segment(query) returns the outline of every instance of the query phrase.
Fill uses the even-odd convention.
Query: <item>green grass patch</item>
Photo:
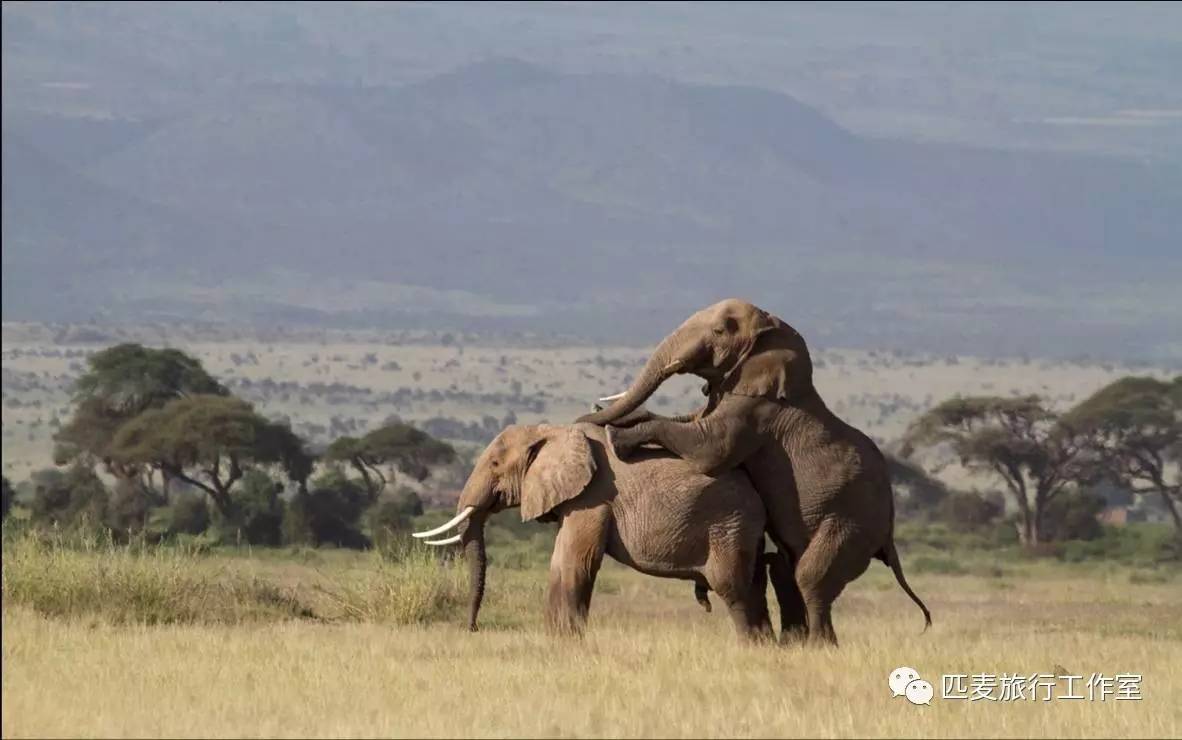
[[[194,567],[200,557],[185,549],[120,545],[94,537],[67,541],[53,534],[27,533],[4,541],[2,587],[4,603],[24,605],[43,615],[64,618],[95,617],[114,623],[170,624],[175,623],[202,623],[231,624],[313,616],[311,612],[288,592],[271,583],[239,573],[213,571]]]

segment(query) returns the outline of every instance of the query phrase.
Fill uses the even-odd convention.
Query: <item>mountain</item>
[[[745,296],[774,310],[819,343],[898,345],[945,351],[1173,355],[1182,345],[1171,311],[1182,311],[1176,290],[1182,171],[1173,165],[1064,153],[1017,152],[857,136],[816,109],[782,93],[744,86],[691,84],[647,75],[565,72],[515,59],[497,57],[403,85],[253,82],[200,92],[187,105],[152,118],[115,119],[4,108],[4,318],[66,317],[100,311],[115,319],[154,316],[397,324],[568,331],[603,339],[650,342],[697,308],[727,295]]]

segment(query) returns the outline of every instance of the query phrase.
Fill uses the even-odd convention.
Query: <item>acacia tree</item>
[[[436,439],[427,433],[401,422],[391,422],[370,432],[360,438],[348,436],[339,438],[330,445],[325,455],[326,460],[347,463],[357,470],[363,480],[371,502],[376,500],[387,484],[387,477],[382,473],[382,468],[393,468],[422,482],[428,475],[431,466],[450,463],[455,457],[455,450],[448,444]]]
[[[1090,478],[1080,438],[1059,422],[1058,416],[1044,405],[1039,397],[1034,395],[1020,398],[984,397],[952,398],[926,412],[910,426],[904,437],[901,453],[908,458],[916,448],[948,445],[967,469],[994,474],[1003,481],[1021,516],[1019,539],[1025,547],[1034,547],[1044,540],[1044,519],[1048,505],[1072,483],[1088,482]]]
[[[1178,533],[1182,538],[1182,515],[1179,511],[1179,501],[1182,497],[1182,476],[1178,473],[1182,460],[1182,375],[1170,382],[1147,377],[1125,377],[1101,389],[1063,416],[1063,422],[1079,434],[1086,435],[1096,462],[1105,474],[1135,494],[1157,494],[1172,518]]]
[[[286,425],[269,421],[256,413],[250,404],[237,398],[217,395],[196,395],[170,401],[161,408],[145,411],[121,426],[110,445],[109,454],[119,464],[154,468],[169,476],[186,482],[206,492],[221,514],[232,520],[234,515],[233,487],[251,467],[280,466],[289,479],[304,487],[314,462],[299,438]]]
[[[199,361],[179,350],[146,348],[139,344],[127,343],[108,348],[88,357],[89,369],[75,383],[74,401],[76,405],[74,413],[55,436],[54,461],[61,466],[78,460],[88,464],[101,461],[109,472],[117,478],[138,483],[144,491],[155,495],[150,479],[152,469],[125,461],[111,454],[111,444],[121,426],[149,409],[160,408],[170,401],[199,394],[226,396],[229,391],[206,372]]]
[[[885,454],[891,482],[896,494],[905,494],[900,502],[900,512],[909,514],[930,513],[935,510],[950,492],[943,482],[931,476],[913,461],[902,459],[893,455]]]

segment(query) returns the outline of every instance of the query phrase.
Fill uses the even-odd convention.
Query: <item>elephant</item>
[[[654,444],[691,463],[700,474],[720,475],[740,467],[747,471],[767,510],[769,536],[791,562],[796,588],[779,597],[784,626],[781,639],[807,639],[810,643],[838,645],[831,617],[832,604],[847,585],[861,575],[874,557],[889,565],[899,585],[923,612],[926,630],[931,623],[930,611],[905,580],[894,540],[894,502],[885,457],[869,437],[830,411],[813,385],[811,356],[803,337],[786,322],[742,299],[726,299],[695,313],[659,344],[627,391],[607,399],[610,406],[578,418],[577,423],[604,425],[616,456],[627,459],[645,445]],[[636,410],[670,376],[686,372],[705,379],[706,404],[696,413],[671,419]]]
[[[584,425],[508,425],[480,455],[461,493],[455,517],[444,525],[413,536],[434,537],[463,525],[462,533],[427,544],[462,543],[470,568],[469,630],[475,631],[484,592],[487,563],[483,533],[486,515],[517,506],[523,521],[557,522],[559,526],[551,561],[546,606],[546,626],[551,633],[582,635],[587,618],[593,587],[604,554],[646,575],[693,580],[698,601],[706,601],[706,589],[715,591],[727,607],[741,640],[763,640],[774,637],[768,618],[763,553],[766,516],[762,502],[742,470],[711,477],[697,472],[693,466],[663,451],[645,451],[624,462],[609,448],[602,426]]]

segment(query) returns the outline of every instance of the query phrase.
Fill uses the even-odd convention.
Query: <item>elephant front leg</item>
[[[738,465],[758,448],[759,442],[757,435],[744,420],[720,415],[713,415],[703,419],[687,422],[664,420],[650,420],[625,429],[609,427],[608,437],[617,456],[623,459],[631,458],[642,445],[655,444],[692,463],[697,470],[708,475],[715,475]]]
[[[605,507],[571,512],[563,516],[552,557],[548,585],[546,615],[546,628],[549,633],[561,636],[581,636],[586,623],[595,581],[605,549],[607,530],[607,513]]]

